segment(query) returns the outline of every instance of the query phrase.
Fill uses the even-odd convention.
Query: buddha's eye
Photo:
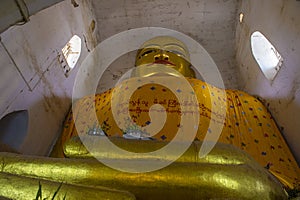
[[[170,52],[180,56],[184,57],[184,54],[178,51],[174,50],[167,50]]]
[[[145,51],[141,56],[142,57],[153,52],[156,52],[153,50],[147,50],[149,51]]]

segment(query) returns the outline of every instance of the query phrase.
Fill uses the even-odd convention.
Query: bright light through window
[[[273,80],[281,67],[283,61],[282,57],[272,44],[269,41],[261,32],[257,31],[251,34],[251,46],[253,55],[265,76],[268,80]]]
[[[242,23],[243,21],[244,15],[245,14],[241,13],[239,15],[239,22]]]
[[[80,56],[81,50],[81,38],[78,36],[76,35],[75,34],[65,46],[62,50],[63,54],[68,65],[71,69],[74,68]]]

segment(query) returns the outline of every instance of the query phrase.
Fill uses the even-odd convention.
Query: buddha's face
[[[180,72],[183,76],[188,77],[195,77],[195,73],[190,67],[190,62],[189,54],[187,48],[185,44],[175,38],[167,36],[159,36],[161,37],[156,37],[145,42],[140,49],[137,54],[136,61],[136,66],[144,66],[148,66],[154,64],[163,64]],[[139,74],[142,76],[149,76],[149,70],[145,70],[143,73],[142,67]],[[155,74],[155,72],[151,72],[152,74]]]

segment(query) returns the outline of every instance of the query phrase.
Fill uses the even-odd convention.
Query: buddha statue
[[[0,175],[0,196],[16,199],[33,199],[39,190],[39,181],[44,194],[48,196],[55,193],[62,198],[66,195],[66,199],[191,199],[287,199],[286,195],[281,184],[264,168],[247,153],[229,143],[225,144],[228,134],[220,139],[225,142],[216,144],[213,150],[204,158],[199,158],[198,153],[202,143],[203,135],[199,134],[207,131],[208,125],[200,127],[196,139],[181,157],[166,167],[152,172],[142,173],[131,173],[119,171],[106,166],[94,158],[95,157],[120,163],[129,161],[138,166],[139,162],[163,161],[170,158],[163,158],[155,155],[147,158],[137,156],[133,157],[124,157],[117,154],[108,156],[107,151],[97,151],[91,154],[83,144],[77,132],[74,123],[76,109],[86,110],[84,99],[78,102],[74,112],[69,114],[65,123],[64,130],[53,154],[57,158],[41,157],[7,153],[0,153],[2,164]],[[191,67],[188,49],[184,43],[173,37],[161,36],[146,41],[137,53],[136,60],[136,69],[132,75],[132,79],[140,79],[153,76],[163,77],[172,76],[179,76],[178,73],[190,80],[192,84],[196,74]],[[104,101],[111,98],[111,91],[104,94],[95,100],[95,104],[101,101],[108,104],[98,109],[103,119],[99,119],[99,125],[91,125],[91,129],[82,129],[83,133],[87,135],[87,140],[92,146],[94,141],[106,135],[115,144],[127,150],[138,152],[149,152],[163,147],[172,140],[173,134],[160,133],[148,140],[142,140],[142,136],[131,140],[124,138],[124,132],[116,127],[116,122],[110,121],[107,116],[112,116],[109,103]],[[178,118],[171,118],[171,123],[167,124],[162,130],[176,130],[181,127],[175,122]],[[139,116],[144,119],[139,121],[138,116],[134,121],[143,128],[143,120],[148,120],[147,116]],[[146,97],[152,94],[143,92],[144,96],[138,96],[141,105],[143,101],[142,97]],[[162,64],[174,71],[159,70]],[[204,121],[209,117],[213,118],[214,112],[204,117]],[[58,158],[59,152],[63,150],[63,158]],[[212,91],[217,93],[217,89],[212,87]],[[159,88],[164,93],[165,88]]]

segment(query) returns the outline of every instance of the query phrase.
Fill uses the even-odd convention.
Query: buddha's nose
[[[169,60],[169,56],[165,53],[167,52],[163,50],[160,50],[158,54],[154,56],[154,59],[157,60],[164,60],[168,61]]]

